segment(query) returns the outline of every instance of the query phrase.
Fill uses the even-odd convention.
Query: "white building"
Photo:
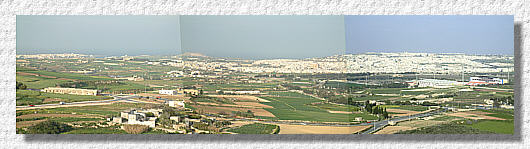
[[[260,91],[235,91],[236,94],[260,94]]]
[[[422,80],[419,80],[418,83],[418,87],[426,87],[443,88],[451,87],[454,86],[462,84],[457,82],[457,81],[444,80],[430,79],[426,79]]]
[[[184,101],[179,101],[171,100],[173,101],[169,101],[168,103],[170,107],[180,107],[184,108],[185,106],[185,105]]]
[[[177,95],[178,94],[177,90],[158,90],[159,94],[172,95]]]
[[[146,125],[152,128],[154,128],[156,124],[156,121],[157,117],[148,117],[147,118],[146,113],[151,111],[147,110],[149,111],[139,111],[134,109],[134,110],[127,111],[121,112],[121,114],[119,118],[118,117],[114,118],[114,119],[118,118],[120,120],[113,121],[118,123],[129,124],[135,124]],[[122,118],[123,119],[127,119],[127,122],[123,122]],[[154,110],[157,111],[161,111],[159,110]]]
[[[42,89],[43,92],[53,93],[64,94],[84,95],[91,95],[96,96],[100,94],[99,90],[82,89],[74,88],[63,88],[53,87],[50,87]]]
[[[466,84],[469,85],[480,85],[497,84],[504,84],[508,83],[508,81],[507,79],[503,79],[491,77],[483,76],[479,76],[477,77],[470,77],[470,79],[469,83]]]

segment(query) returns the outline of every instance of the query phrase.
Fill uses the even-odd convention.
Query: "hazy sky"
[[[508,16],[345,16],[346,36],[346,53],[383,52],[421,52],[483,54],[506,54],[513,55],[514,51],[514,41],[513,16]]]
[[[344,21],[343,16],[181,16],[182,48],[182,52],[192,52],[201,53],[210,56],[243,58],[254,59],[277,58],[296,58],[319,57],[334,55],[339,54],[344,54],[345,50]]]
[[[513,16],[179,16],[17,16],[17,54],[60,53],[75,53],[101,55],[173,55],[181,52],[194,52],[217,57],[232,57],[248,59],[283,58],[297,58],[318,57],[349,53],[380,52],[431,52],[454,53],[483,54],[513,54]]]
[[[176,54],[180,53],[180,43],[179,16],[17,16],[17,54],[61,53],[76,53],[100,55],[137,55],[148,54],[152,55],[171,54]]]

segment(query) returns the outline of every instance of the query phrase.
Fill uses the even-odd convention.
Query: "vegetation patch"
[[[236,133],[241,134],[272,134],[277,127],[279,127],[280,126],[270,124],[254,123],[253,124],[249,124],[227,130],[227,131]]]

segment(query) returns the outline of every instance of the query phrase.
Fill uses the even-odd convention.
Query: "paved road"
[[[113,102],[118,102],[120,101],[125,102],[140,103],[140,101],[134,100],[131,99],[133,98],[137,98],[140,96],[130,95],[112,95],[110,96],[114,98],[112,99],[106,100],[90,101],[74,102],[70,103],[58,104],[46,104],[30,106],[16,106],[16,110],[38,109],[43,108],[54,108],[63,107],[82,106],[98,105],[105,104],[109,104]]]
[[[376,132],[381,129],[387,125],[388,125],[389,121],[392,121],[397,122],[409,120],[417,118],[430,116],[439,113],[444,112],[448,109],[444,109],[433,111],[424,113],[414,114],[416,115],[404,116],[395,118],[387,120],[379,121],[370,123],[366,123],[358,124],[359,125],[371,125],[375,126],[373,127],[368,130],[363,132],[362,134],[370,134]]]
[[[438,110],[424,113],[414,114],[416,115],[404,116],[395,118],[387,120],[380,121],[368,123],[354,124],[353,125],[349,124],[334,124],[322,123],[302,122],[282,121],[267,121],[269,120],[262,121],[255,119],[239,118],[238,120],[248,121],[259,122],[264,122],[278,124],[300,125],[321,126],[332,126],[343,127],[360,126],[364,126],[371,125],[375,126],[364,132],[361,134],[366,134],[373,133],[379,130],[385,126],[388,125],[389,121],[391,121],[398,122],[417,118],[421,117],[425,117],[429,116],[446,111],[445,109],[441,109],[443,110]]]

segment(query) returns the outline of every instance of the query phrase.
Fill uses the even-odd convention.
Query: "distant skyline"
[[[121,55],[155,55],[180,54],[180,43],[179,16],[58,16],[51,16],[35,15],[31,16],[19,15],[16,22],[17,28],[17,54],[35,54],[58,53],[73,53],[112,56]]]
[[[253,59],[286,58],[299,58],[322,57],[340,54],[344,54],[345,48],[344,25],[343,16],[181,16],[182,46],[182,52],[200,53],[208,56]]]
[[[351,54],[371,52],[403,52],[426,53],[454,53],[477,54],[494,54],[513,55],[514,51],[514,31],[513,16],[509,15],[497,16],[458,16],[454,15],[448,16],[411,16],[345,16],[346,44],[346,53]]]

